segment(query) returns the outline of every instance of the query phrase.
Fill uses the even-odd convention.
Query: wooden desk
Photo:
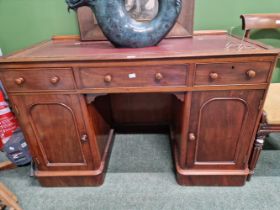
[[[250,171],[248,165],[252,154],[256,131],[265,97],[277,56],[277,52],[255,43],[245,42],[243,48],[238,49],[241,40],[224,34],[203,34],[192,38],[168,39],[161,42],[159,46],[140,49],[116,49],[107,41],[81,43],[77,40],[67,39],[46,42],[6,57],[0,60],[0,76],[12,102],[13,107],[23,129],[37,167],[36,175],[43,186],[97,186],[103,183],[112,145],[114,131],[144,128],[162,129],[166,128],[170,130],[178,184],[183,185],[243,185]]]

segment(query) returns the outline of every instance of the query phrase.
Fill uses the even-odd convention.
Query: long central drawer
[[[185,86],[186,84],[188,65],[162,65],[160,66],[150,66],[128,67],[123,67],[101,68],[80,68],[78,75],[79,79],[78,86],[81,88],[99,88],[122,87],[131,87],[154,86]]]

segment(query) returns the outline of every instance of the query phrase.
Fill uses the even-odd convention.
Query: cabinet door
[[[246,166],[247,155],[250,145],[253,140],[253,135],[256,124],[259,111],[259,106],[264,94],[264,90],[247,90],[239,91],[222,91],[194,92],[192,95],[192,102],[190,120],[190,125],[188,133],[187,154],[186,167],[196,169],[244,169]]]
[[[79,96],[73,95],[30,95],[28,96],[13,96],[11,97],[20,121],[33,155],[38,164],[39,170],[66,170],[87,169],[92,167],[92,158],[88,141],[87,140],[87,133],[83,119]]]

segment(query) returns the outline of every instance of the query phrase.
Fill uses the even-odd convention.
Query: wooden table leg
[[[9,207],[10,207],[10,209],[18,210],[22,210],[22,209],[17,202],[18,202],[18,200],[16,196],[2,183],[0,183],[0,201],[2,201],[3,205]]]
[[[16,210],[22,210],[22,209],[15,200],[14,200],[9,196],[2,191],[0,189],[0,200],[7,206],[15,209]]]
[[[0,190],[7,194],[9,196],[14,200],[17,202],[18,200],[16,196],[16,195],[13,194],[4,184],[0,182]]]
[[[18,202],[17,196],[13,194],[4,184],[0,182],[0,201],[2,202],[0,208],[0,210],[4,209],[8,207],[9,207],[10,210],[22,210],[22,209],[17,202]],[[5,170],[12,169],[17,167],[15,164],[10,161],[5,161],[0,163],[0,171]]]

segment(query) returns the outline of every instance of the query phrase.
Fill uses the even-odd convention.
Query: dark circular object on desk
[[[69,8],[75,10],[82,6],[89,6],[93,11],[96,17],[98,23],[100,27],[107,39],[111,41],[113,45],[117,47],[138,48],[144,47],[153,46],[157,45],[168,33],[172,28],[176,22],[181,10],[182,6],[182,0],[158,0],[159,5],[157,14],[152,20],[143,22],[133,19],[127,11],[125,7],[125,0],[65,0]]]

